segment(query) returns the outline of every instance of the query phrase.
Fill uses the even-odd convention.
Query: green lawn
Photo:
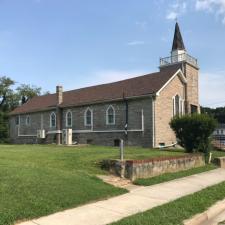
[[[138,185],[148,186],[160,183],[165,182],[179,178],[189,176],[191,175],[200,173],[205,172],[214,169],[218,168],[214,165],[210,164],[208,165],[191,169],[183,171],[172,173],[168,173],[160,175],[155,177],[143,179],[137,179],[134,183]]]
[[[136,214],[136,215],[126,218],[118,222],[111,224],[114,225],[182,225],[184,220],[188,219],[197,214],[205,211],[216,202],[225,198],[225,182],[224,182],[217,185],[213,186],[191,195],[186,196],[174,201],[161,206],[159,206],[143,213]]]
[[[212,162],[215,158],[220,157],[224,157],[225,155],[225,151],[218,151],[214,150],[216,151],[212,151]]]
[[[35,145],[0,145],[0,225],[7,225],[12,224],[16,221],[29,219],[38,217],[68,208],[70,208],[93,201],[121,194],[126,192],[125,190],[116,188],[104,183],[95,177],[96,174],[107,173],[100,169],[99,163],[102,159],[113,158],[118,158],[119,153],[117,148],[92,146],[90,147],[60,147],[48,145],[47,146]],[[125,155],[127,159],[139,159],[164,156],[175,156],[185,154],[181,151],[165,151],[137,148],[125,148]]]

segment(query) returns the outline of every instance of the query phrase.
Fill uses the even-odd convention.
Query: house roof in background
[[[59,106],[63,108],[65,107],[76,106],[98,103],[98,102],[120,100],[118,99],[137,97],[154,94],[162,88],[174,74],[178,71],[178,67],[169,67],[159,72],[154,73],[136,77],[116,82],[105,84],[88,87],[74,90],[63,92],[63,103]],[[9,115],[24,114],[34,112],[54,109],[57,105],[57,94],[49,94],[42,96],[37,96],[31,99],[26,103],[12,111]]]

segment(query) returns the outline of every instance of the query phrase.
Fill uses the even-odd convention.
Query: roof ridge
[[[85,87],[83,87],[79,88],[66,91],[62,92],[65,93],[71,92],[75,91],[78,91],[90,88],[99,87],[107,85],[117,84],[118,83],[131,80],[147,76],[150,76],[154,74],[154,75],[161,72],[152,72],[154,73],[150,73],[138,76],[125,79],[112,82],[100,84],[93,85]]]
[[[178,70],[178,68],[168,68],[159,72],[149,73],[144,75],[133,77],[119,81],[102,84],[65,91],[63,93],[65,97],[61,106],[65,107],[69,105],[78,105],[91,104],[97,102],[106,101],[112,101],[121,98],[126,92],[126,97],[143,96],[147,94],[153,94],[157,92]],[[52,107],[57,105],[56,93],[38,96],[37,96],[29,100],[28,102],[12,111],[10,114],[20,114],[48,109]]]

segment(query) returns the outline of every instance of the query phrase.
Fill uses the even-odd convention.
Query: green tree
[[[7,113],[6,113],[2,111],[0,111],[0,143],[6,142],[8,139],[8,117]]]
[[[17,88],[16,90],[18,95],[19,95],[21,99],[21,103],[23,104],[27,102],[27,101],[35,96],[41,95],[41,88],[39,87],[29,85],[25,84],[23,84],[18,87]]]
[[[15,83],[16,82],[11,79],[11,78],[4,76],[2,77],[0,77],[0,110],[5,111],[9,109],[10,104],[9,99],[11,99],[14,93],[13,92],[12,87]]]
[[[209,154],[210,150],[210,137],[214,130],[215,130],[216,126],[217,123],[215,119],[210,116],[206,114],[195,114],[191,115],[187,115],[180,117],[176,117],[171,120],[170,125],[171,127],[174,131],[180,145],[185,148],[186,151],[191,153],[192,152],[201,151],[205,153],[205,154]]]
[[[4,142],[7,140],[9,132],[8,131],[8,113],[20,105],[25,103],[30,99],[34,97],[34,96],[41,95],[41,88],[39,87],[23,84],[18,87],[14,90],[13,88],[16,82],[10,78],[5,76],[1,76],[3,77],[0,77],[0,142]]]
[[[225,107],[210,108],[208,107],[201,107],[201,112],[204,114],[206,114],[210,115],[216,119],[219,123],[225,123]]]

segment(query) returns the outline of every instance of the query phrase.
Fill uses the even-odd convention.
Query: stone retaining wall
[[[221,168],[225,168],[225,157],[219,157],[215,159],[216,164]]]
[[[102,167],[115,175],[127,178],[133,180],[140,178],[148,178],[156,176],[164,173],[175,172],[190,169],[196,167],[204,166],[205,164],[204,156],[200,154],[188,154],[190,155],[175,157],[163,157],[144,160],[127,160],[123,161],[117,160],[103,160]]]

